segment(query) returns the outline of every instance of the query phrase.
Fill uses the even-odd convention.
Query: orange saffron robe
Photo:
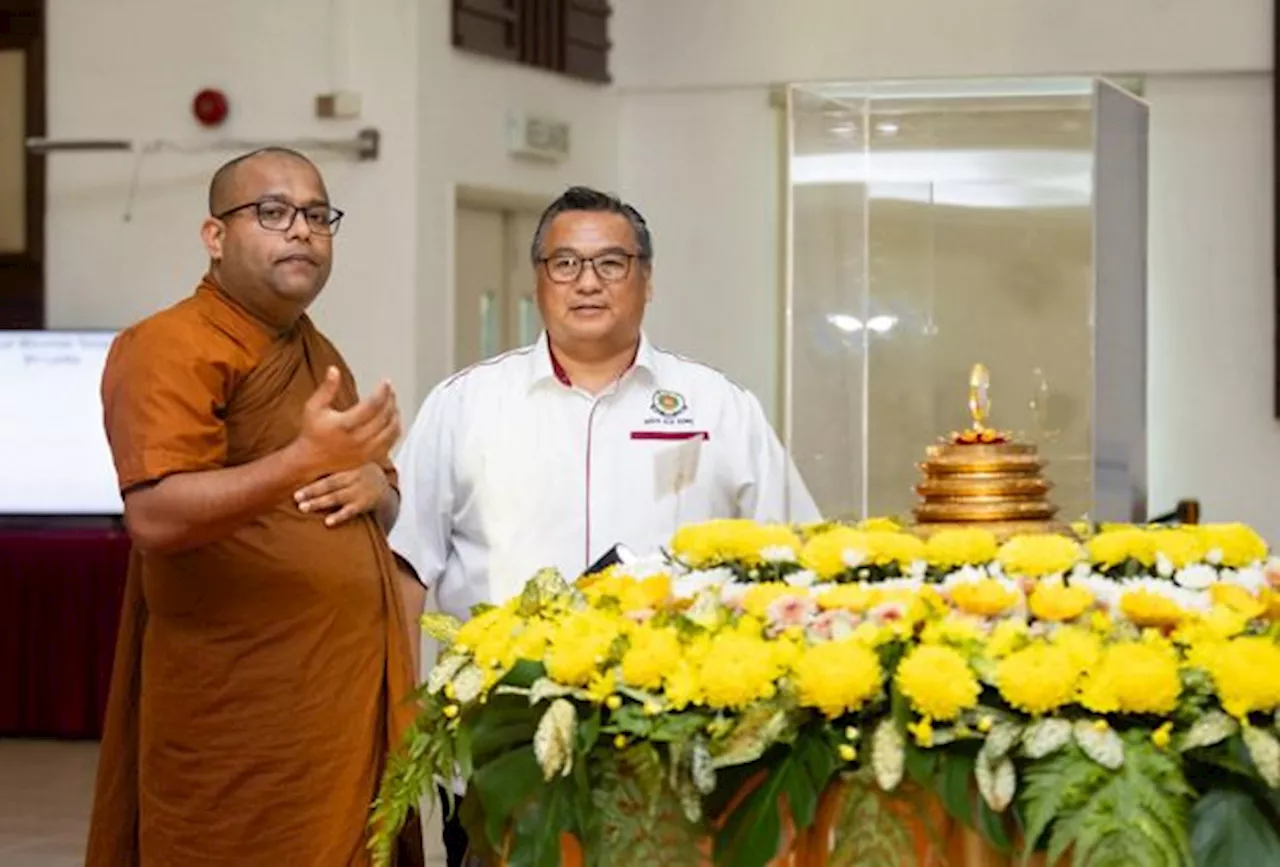
[[[368,864],[367,821],[386,755],[412,721],[410,647],[396,566],[373,513],[331,529],[287,499],[217,541],[174,554],[132,552],[88,841],[87,867],[233,867],[339,867]],[[122,332],[110,351],[102,382],[106,428],[122,491],[175,474],[242,465],[285,447],[300,431],[303,407],[331,364],[343,371],[338,409],[358,401],[352,377],[340,355],[305,316],[285,335],[272,334],[206,277],[192,296]],[[384,466],[394,486],[394,468]]]

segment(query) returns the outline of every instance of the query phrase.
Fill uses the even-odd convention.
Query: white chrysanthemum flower
[[[913,592],[919,591],[924,585],[924,581],[914,578],[892,578],[878,583],[874,586],[881,588],[887,592],[897,591],[899,590]]]
[[[1225,570],[1221,573],[1220,577],[1223,582],[1239,586],[1254,595],[1258,595],[1262,590],[1268,586],[1268,581],[1261,567],[1257,564],[1237,570]]]
[[[790,547],[782,545],[772,545],[761,548],[760,555],[763,561],[767,563],[791,563],[796,561],[796,555],[794,550]]]
[[[1098,603],[1113,613],[1117,610],[1121,593],[1121,585],[1116,581],[1101,575],[1091,573],[1087,576],[1073,577],[1073,584],[1086,588]]]
[[[712,569],[695,571],[675,576],[672,582],[672,594],[677,598],[692,598],[705,590],[719,588],[733,580],[735,574],[726,567],[717,567]]]
[[[1156,558],[1156,571],[1159,576],[1165,579],[1173,577],[1176,570],[1171,560],[1163,553],[1157,553]]]
[[[1195,563],[1178,570],[1174,576],[1174,583],[1180,587],[1190,590],[1204,590],[1216,583],[1219,579],[1218,571],[1211,566],[1201,563]]]
[[[802,570],[785,576],[784,580],[789,586],[803,588],[807,589],[813,586],[817,580],[817,576],[810,570]]]
[[[734,607],[741,607],[742,601],[746,594],[754,585],[746,582],[740,582],[735,580],[726,583],[721,586],[719,590],[719,597],[724,605]]]
[[[615,574],[637,580],[643,580],[661,574],[670,574],[672,570],[671,565],[662,554],[650,554],[626,564],[620,564],[615,567]]]
[[[1087,562],[1080,562],[1073,566],[1070,577],[1072,582],[1084,582],[1090,579],[1094,575],[1091,564]]]
[[[1223,551],[1219,548],[1212,548],[1207,554],[1205,559],[1208,563],[1216,566],[1221,564],[1223,560]]]
[[[1188,589],[1158,578],[1146,577],[1124,579],[1119,585],[1120,597],[1129,592],[1143,590],[1169,599],[1185,611],[1194,612],[1204,612],[1209,610],[1211,606],[1208,594],[1202,589]]]
[[[908,577],[914,580],[918,580],[923,582],[927,574],[928,566],[928,562],[924,560],[914,560],[911,564],[908,570]]]

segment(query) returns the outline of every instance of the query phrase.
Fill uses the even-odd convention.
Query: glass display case
[[[968,374],[975,363],[986,364],[991,376],[992,424],[1039,446],[1061,520],[1143,520],[1146,516],[1146,103],[1129,91],[1102,79],[979,80],[803,84],[788,88],[787,267],[782,434],[823,513],[840,518],[911,514],[922,451],[939,437],[966,424]]]

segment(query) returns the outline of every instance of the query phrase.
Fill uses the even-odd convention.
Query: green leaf
[[[1178,749],[1183,752],[1193,749],[1215,745],[1239,731],[1239,725],[1236,720],[1220,710],[1214,710],[1206,713],[1197,719],[1178,741]]]
[[[985,738],[982,749],[992,760],[1003,758],[1017,743],[1023,732],[1023,726],[1015,723],[1002,722],[994,725]]]
[[[1029,758],[1035,760],[1049,756],[1066,746],[1072,740],[1072,724],[1066,720],[1054,718],[1044,718],[1031,723],[1024,731],[1022,737],[1023,753]]]
[[[1243,729],[1242,735],[1252,760],[1264,782],[1271,789],[1280,788],[1280,743],[1271,732],[1263,728],[1246,725]]]
[[[812,824],[819,797],[836,769],[836,758],[825,739],[810,732],[801,734],[789,750],[779,752],[777,762],[764,779],[727,818],[715,841],[716,864],[731,864],[737,867],[764,867],[777,853],[781,838],[780,799],[785,797],[797,832]]]
[[[543,701],[572,695],[576,692],[575,688],[560,684],[548,677],[542,677],[533,683],[528,692],[528,700],[531,705],[535,705]]]
[[[970,828],[974,826],[972,791],[971,783],[975,774],[975,757],[970,753],[941,753],[941,769],[938,793],[947,812],[964,825]]]
[[[1190,863],[1191,854],[1188,832],[1188,813],[1194,792],[1185,780],[1179,755],[1153,746],[1146,731],[1136,730],[1123,737],[1124,762],[1117,769],[1106,768],[1085,754],[1080,745],[1071,745],[1049,757],[1026,766],[1023,785],[1018,798],[1026,826],[1023,855],[1024,863],[1047,833],[1047,862],[1056,863],[1069,848],[1073,853],[1073,863],[1093,865],[1131,865],[1135,867],[1179,867]]]
[[[834,844],[828,860],[829,867],[899,867],[912,861],[914,856],[912,829],[905,818],[904,811],[895,811],[890,804],[890,796],[882,795],[871,780],[860,775],[849,781],[841,813],[834,823]],[[925,810],[912,811],[922,817],[926,815]]]
[[[902,733],[892,718],[886,718],[878,724],[872,738],[872,751],[871,762],[877,783],[885,791],[891,791],[897,787],[901,781],[905,770],[905,741]]]
[[[452,679],[462,667],[470,662],[470,658],[467,654],[451,652],[438,661],[429,673],[425,683],[429,694],[439,693]]]
[[[1191,810],[1191,846],[1196,867],[1236,867],[1240,865],[1267,865],[1280,864],[1280,837],[1275,826],[1254,798],[1239,789],[1215,789],[1206,793]]]
[[[552,702],[540,719],[533,741],[534,752],[545,779],[550,780],[556,775],[567,776],[572,771],[577,718],[573,703],[560,697]]]
[[[501,849],[509,821],[525,806],[538,800],[546,785],[531,743],[503,754],[478,769],[471,779],[471,787],[479,800],[484,821],[484,835],[490,846],[497,850]]]
[[[655,864],[675,867],[701,867],[701,854],[697,844],[705,832],[697,822],[688,820],[669,797],[671,787],[664,785],[661,757],[653,744],[642,743],[623,750],[598,750],[592,757],[594,784],[591,794],[594,809],[592,837],[584,842],[584,848],[599,855],[598,863],[607,867],[650,867]]]
[[[435,612],[423,613],[419,619],[419,623],[423,631],[435,640],[448,643],[452,643],[457,632],[461,626],[461,622],[456,618],[446,614]]]
[[[561,859],[560,833],[572,829],[574,818],[573,787],[571,782],[561,779],[548,786],[534,802],[517,814],[512,831],[512,845],[506,862],[509,867],[560,867]]]

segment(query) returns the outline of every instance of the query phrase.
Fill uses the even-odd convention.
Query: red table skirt
[[[122,530],[61,529],[0,530],[0,736],[80,738],[100,738],[120,615],[130,544]]]

